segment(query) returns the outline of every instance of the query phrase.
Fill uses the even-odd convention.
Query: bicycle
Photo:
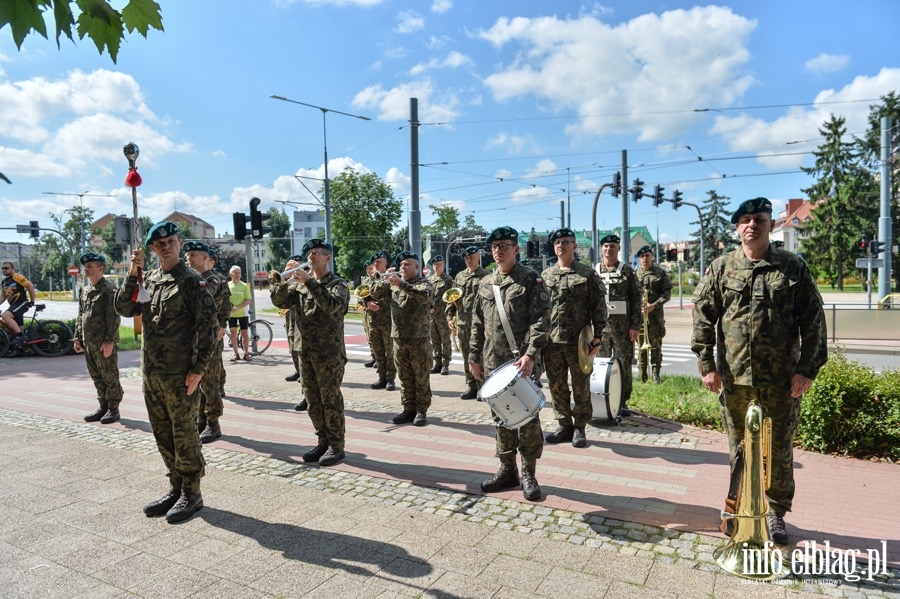
[[[248,334],[251,347],[250,354],[254,356],[263,354],[270,346],[273,338],[273,330],[270,322],[262,319],[257,319],[249,322],[249,327]],[[239,332],[236,336],[238,348],[243,350],[242,336]],[[232,347],[231,342],[229,337],[229,347]],[[256,351],[252,351],[255,343]]]
[[[40,355],[48,357],[54,357],[63,355],[71,351],[74,341],[74,335],[67,325],[61,321],[55,320],[37,320],[37,314],[46,308],[46,304],[35,304],[30,322],[23,326],[24,338],[17,346],[18,350],[31,349]],[[0,324],[0,358],[6,355],[13,343],[11,335],[4,324]]]

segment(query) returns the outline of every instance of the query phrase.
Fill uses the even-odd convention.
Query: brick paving
[[[94,407],[93,389],[79,356],[0,360],[4,399],[0,407],[0,461],[3,465],[2,510],[11,524],[0,533],[0,582],[16,596],[192,595],[273,596],[534,596],[653,597],[799,596],[810,593],[841,597],[899,597],[900,521],[890,506],[900,494],[898,466],[796,452],[798,493],[788,523],[792,541],[813,540],[843,549],[889,549],[888,575],[872,581],[849,582],[811,577],[753,588],[715,566],[711,552],[725,541],[716,529],[727,473],[727,445],[723,435],[640,415],[616,427],[601,422],[589,428],[587,449],[548,445],[538,464],[538,479],[547,497],[536,504],[524,501],[519,490],[484,497],[477,485],[497,468],[492,429],[485,404],[457,399],[462,385],[461,368],[453,366],[451,376],[432,376],[434,399],[427,427],[395,426],[388,420],[399,408],[399,394],[367,388],[376,376],[355,358],[347,365],[344,388],[347,411],[347,460],[332,468],[309,467],[299,459],[315,438],[306,415],[293,412],[300,386],[282,381],[289,372],[289,357],[275,349],[249,363],[229,363],[222,439],[204,448],[209,470],[203,486],[207,507],[191,522],[174,528],[142,517],[140,506],[165,490],[162,469],[142,403],[136,351],[120,354],[125,392],[121,422],[108,426],[84,424],[80,418]],[[544,429],[554,428],[551,410],[541,412]]]

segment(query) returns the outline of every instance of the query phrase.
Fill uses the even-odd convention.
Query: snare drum
[[[511,360],[497,369],[484,381],[479,393],[479,398],[490,406],[499,419],[503,427],[510,429],[518,429],[537,416],[545,401],[545,397],[530,377],[523,377]]]
[[[593,418],[604,418],[617,423],[621,421],[622,389],[622,374],[620,362],[617,358],[602,358],[596,357],[590,381],[591,399],[593,411]]]

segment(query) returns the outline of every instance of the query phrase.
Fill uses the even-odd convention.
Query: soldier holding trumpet
[[[638,367],[640,380],[645,383],[648,379],[648,361],[652,366],[652,382],[660,383],[660,373],[662,362],[662,342],[666,333],[665,324],[664,306],[671,298],[672,283],[667,273],[660,267],[654,264],[653,249],[648,245],[644,245],[636,253],[639,265],[636,276],[643,290],[643,325],[639,335],[639,350]]]
[[[435,272],[427,279],[433,289],[432,305],[430,309],[431,319],[431,337],[434,365],[431,370],[431,374],[449,375],[449,366],[452,356],[451,333],[447,317],[447,303],[444,299],[445,293],[453,287],[453,280],[445,271],[445,261],[443,255],[435,255],[429,262]]]

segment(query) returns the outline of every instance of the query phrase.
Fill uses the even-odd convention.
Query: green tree
[[[434,221],[429,225],[422,226],[422,232],[425,234],[438,235],[446,237],[460,228],[459,216],[459,210],[455,207],[451,205],[440,205],[438,206],[429,206],[435,217]]]
[[[734,228],[730,221],[731,212],[727,202],[732,198],[720,195],[714,190],[709,190],[707,198],[703,200],[700,210],[703,225],[704,264],[708,267],[714,259],[725,254],[736,246],[733,236]],[[701,230],[699,229],[691,234],[697,241],[696,249],[692,251],[688,264],[690,268],[699,270],[700,258],[700,247]],[[691,221],[692,225],[700,225],[700,221]]]
[[[280,270],[286,263],[291,254],[291,222],[286,212],[277,208],[274,208],[268,211],[270,216],[266,224],[271,227],[270,237],[266,240],[267,258],[265,270]]]
[[[174,221],[178,229],[180,237],[184,240],[198,240],[199,238],[189,223],[182,221]]]
[[[349,167],[331,182],[332,236],[338,252],[335,261],[336,270],[345,278],[353,279],[364,274],[363,264],[375,251],[391,248],[391,232],[399,222],[402,211],[402,201],[394,199],[392,188],[374,173],[361,174]]]
[[[844,141],[846,133],[845,118],[832,115],[819,130],[824,139],[813,154],[816,160],[813,167],[800,167],[806,173],[816,178],[813,184],[801,190],[808,196],[813,206],[810,220],[803,228],[804,238],[801,243],[806,261],[816,273],[831,277],[842,291],[845,270],[854,269],[855,245],[862,233],[872,235],[877,217],[877,195],[873,199],[874,183],[872,177],[863,167],[854,144]]]
[[[20,50],[24,40],[30,33],[37,33],[49,40],[44,13],[52,10],[52,20],[55,24],[55,38],[59,49],[63,34],[74,42],[73,32],[82,40],[87,36],[93,41],[100,55],[106,49],[115,64],[126,29],[130,34],[136,31],[146,38],[150,28],[163,31],[161,8],[155,0],[129,0],[120,11],[115,9],[105,0],[3,0],[0,4],[0,30],[9,24],[16,47]],[[71,8],[74,3],[78,9],[77,17]]]
[[[125,254],[126,246],[116,242],[115,233],[115,221],[111,220],[105,227],[94,229],[94,233],[100,237],[101,241],[101,246],[97,249],[108,258],[111,263],[122,262],[125,258]]]

